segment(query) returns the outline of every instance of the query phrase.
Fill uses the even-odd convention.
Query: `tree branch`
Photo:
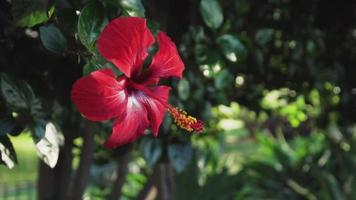
[[[83,132],[83,146],[81,152],[80,161],[79,166],[76,172],[72,185],[68,199],[73,200],[81,200],[86,187],[87,186],[90,169],[93,160],[94,140],[94,135],[93,133],[94,129],[93,124],[87,121],[85,121],[85,125],[82,134]]]
[[[155,199],[155,198],[157,195],[157,187],[154,185],[157,185],[158,181],[157,176],[158,178],[158,170],[159,172],[158,164],[154,169],[153,173],[148,177],[148,179],[145,184],[142,190],[141,190],[136,198],[136,200],[144,200]]]
[[[119,158],[118,162],[117,171],[117,177],[112,187],[112,191],[108,199],[109,200],[118,200],[122,193],[122,188],[125,182],[128,171],[128,164],[129,160],[130,150],[128,150]]]

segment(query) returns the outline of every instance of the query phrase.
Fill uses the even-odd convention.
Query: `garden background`
[[[108,199],[160,199],[165,200],[232,199],[241,200],[276,199],[339,200],[356,199],[356,3],[351,0],[106,0],[0,0],[0,156],[0,199]],[[70,95],[72,84],[82,76],[98,69],[113,67],[96,50],[96,40],[105,25],[111,20],[120,16],[134,16],[145,17],[152,32],[165,31],[175,43],[186,66],[182,80],[166,81],[173,88],[169,101],[204,121],[205,129],[202,134],[188,133],[177,128],[168,114],[163,121],[158,138],[154,138],[150,133],[129,145],[122,146],[114,150],[104,148],[103,143],[111,131],[111,122],[93,123],[84,119],[73,105]]]

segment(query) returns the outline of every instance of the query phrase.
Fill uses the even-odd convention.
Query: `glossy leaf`
[[[200,5],[200,11],[204,21],[207,26],[213,29],[216,29],[220,27],[223,21],[223,15],[221,7],[218,1],[216,0],[201,0]]]
[[[19,80],[5,74],[1,74],[1,91],[3,96],[5,100],[15,111],[18,110],[29,110],[32,104],[35,99],[35,96],[31,88],[26,82]]]
[[[41,41],[45,48],[55,53],[63,53],[67,47],[67,43],[66,39],[59,28],[52,24],[49,25],[40,27],[39,32],[40,30],[40,35]]]
[[[9,137],[5,135],[6,136],[0,136],[0,164],[2,164],[6,165],[10,169],[14,167],[17,162],[17,158],[16,153],[12,144]]]
[[[121,6],[130,16],[145,17],[145,10],[141,1],[142,0],[115,0],[118,1]]]
[[[95,43],[101,31],[108,21],[105,15],[105,12],[103,7],[99,2],[93,1],[87,4],[82,10],[80,14],[77,26],[78,34],[79,38],[81,42],[87,49],[93,53],[95,52]]]
[[[217,42],[226,58],[232,62],[237,62],[245,59],[246,55],[247,55],[247,51],[245,47],[238,37],[230,34],[226,34],[217,38]]]

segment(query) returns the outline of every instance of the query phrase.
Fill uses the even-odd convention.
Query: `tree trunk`
[[[84,192],[87,185],[91,166],[93,158],[94,142],[94,136],[93,132],[94,127],[92,123],[85,121],[85,126],[82,132],[83,140],[83,146],[81,150],[80,161],[79,166],[76,172],[74,179],[72,183],[70,192],[69,196],[70,197],[66,199],[73,200],[81,200]]]
[[[117,177],[113,185],[111,194],[110,195],[108,199],[109,200],[118,200],[121,195],[122,192],[122,188],[125,182],[127,173],[128,173],[128,165],[130,153],[130,150],[129,150],[123,154],[119,159],[118,161],[117,172]]]
[[[169,163],[161,163],[159,164],[158,165],[158,178],[159,182],[158,183],[159,199],[162,200],[173,200],[175,199],[174,186],[175,188],[174,181],[174,177],[173,170]]]
[[[157,164],[153,172],[148,178],[142,190],[141,190],[136,198],[136,200],[152,200],[156,199],[158,191],[157,185],[158,183],[158,178],[159,168]]]
[[[56,180],[58,180],[58,182],[55,189],[56,198],[54,199],[62,200],[66,200],[69,191],[70,181],[71,183],[72,166],[72,162],[73,156],[72,152],[73,144],[73,138],[70,133],[68,133],[66,138],[64,147],[61,149],[57,166],[56,165],[55,174]]]
[[[37,185],[37,199],[40,200],[48,200],[53,199],[54,193],[54,171],[49,167],[42,161],[40,161],[39,164],[39,169],[38,173],[39,175]]]

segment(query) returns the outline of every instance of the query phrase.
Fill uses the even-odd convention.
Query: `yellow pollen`
[[[191,132],[195,131],[199,133],[200,132],[203,130],[203,125],[202,121],[198,120],[194,117],[189,115],[183,110],[175,107],[169,106],[168,109],[169,113],[171,113],[171,114],[174,119],[175,124],[181,128],[190,132]]]

